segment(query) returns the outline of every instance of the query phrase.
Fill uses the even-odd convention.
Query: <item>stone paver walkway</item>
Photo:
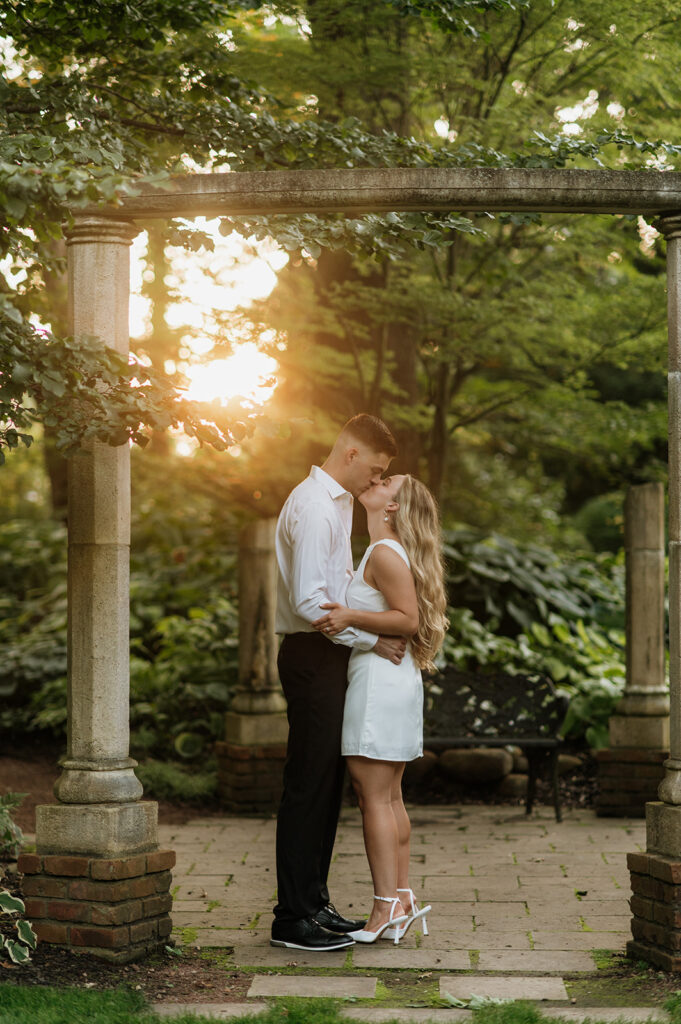
[[[219,818],[197,819],[183,826],[160,826],[161,843],[178,852],[173,881],[175,939],[182,945],[232,947],[236,966],[299,967],[419,968],[426,970],[557,974],[595,969],[591,950],[622,951],[630,934],[629,885],[625,854],[645,849],[645,826],[642,820],[598,819],[592,811],[567,811],[563,823],[556,823],[550,808],[542,808],[528,820],[521,808],[478,806],[412,808],[412,884],[419,897],[431,903],[430,935],[424,938],[413,926],[398,947],[389,942],[354,947],[347,953],[312,954],[268,946],[275,894],[274,819]],[[359,811],[347,808],[342,815],[330,878],[330,893],[341,912],[362,916],[370,907],[372,888],[363,848]]]
[[[339,1016],[354,1020],[359,1020],[364,1024],[384,1024],[395,1021],[409,1024],[472,1024],[473,1012],[465,1009],[372,1007],[340,1007]],[[587,1022],[618,1022],[628,1024],[669,1024],[671,1018],[664,1010],[648,1007],[600,1007],[579,1008],[562,1006],[558,1008],[541,1007],[542,1017],[580,1024]],[[228,1004],[174,1004],[157,1004],[153,1010],[161,1017],[172,1018],[198,1012],[203,1016],[218,1020],[229,1020],[261,1012],[267,1009],[267,1003],[232,1003]]]

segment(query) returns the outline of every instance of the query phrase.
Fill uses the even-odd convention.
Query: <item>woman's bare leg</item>
[[[402,764],[354,756],[346,758],[354,789],[357,795],[362,815],[364,842],[376,896],[391,897],[397,896],[399,850],[399,830],[393,807],[392,796],[396,777],[403,768]],[[366,927],[368,931],[374,931],[390,918],[391,904],[375,901]],[[402,913],[398,904],[394,917]]]
[[[397,889],[409,889],[409,883],[410,841],[411,827],[409,818],[403,802],[402,791],[402,778],[405,765],[401,764],[393,782],[391,793],[391,803],[397,826],[398,838],[398,860]],[[412,908],[405,906],[406,911]],[[400,894],[403,901],[404,896]]]

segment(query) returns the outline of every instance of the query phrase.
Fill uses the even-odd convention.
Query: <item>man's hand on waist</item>
[[[397,665],[400,664],[405,654],[407,641],[404,637],[379,636],[379,637],[373,649],[374,653]]]

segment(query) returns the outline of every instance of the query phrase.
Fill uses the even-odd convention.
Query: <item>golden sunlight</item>
[[[276,380],[272,379],[278,367],[276,360],[258,349],[254,343],[247,342],[239,345],[229,357],[213,360],[207,363],[190,365],[182,372],[192,381],[186,395],[189,399],[200,401],[209,401],[219,399],[226,403],[229,399],[240,396],[255,405],[261,405],[270,398],[276,387]]]

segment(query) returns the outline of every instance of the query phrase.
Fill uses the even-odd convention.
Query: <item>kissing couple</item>
[[[421,756],[423,747],[423,689],[421,671],[431,669],[447,627],[438,509],[427,487],[410,475],[384,476],[398,449],[392,433],[379,418],[361,413],[345,423],[322,467],[313,466],[308,477],[291,492],[279,517],[276,533],[278,572],[276,632],[284,635],[277,662],[287,708],[289,735],[276,837],[278,896],[271,933],[271,945],[311,951],[330,951],[387,937],[397,943],[415,921],[426,935],[428,906],[420,909],[409,883],[410,821],[402,799],[401,782],[406,762]],[[368,920],[349,920],[341,915],[330,900],[327,882],[342,798],[346,763],[362,814],[364,842],[374,889],[374,900]],[[350,537],[354,497],[366,508],[370,543],[355,574]]]

